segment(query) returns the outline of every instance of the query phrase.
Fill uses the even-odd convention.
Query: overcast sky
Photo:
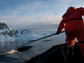
[[[55,27],[54,25],[59,24],[59,23],[61,19],[61,17],[65,12],[68,7],[73,6],[77,8],[78,7],[83,7],[84,5],[84,0],[0,0],[0,21],[2,21],[6,23],[7,23],[7,25],[11,28],[15,29],[24,28],[24,27],[27,28],[33,28],[31,27],[35,28],[34,27],[36,28],[40,26],[40,27],[45,26],[43,27],[48,26],[46,27],[50,26]]]

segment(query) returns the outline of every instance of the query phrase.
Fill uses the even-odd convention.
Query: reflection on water
[[[8,42],[4,41],[0,42],[0,54],[11,51],[13,49],[14,49],[19,46],[24,45],[22,44],[28,43],[28,40],[17,40]],[[14,51],[15,50],[13,50],[13,51]]]

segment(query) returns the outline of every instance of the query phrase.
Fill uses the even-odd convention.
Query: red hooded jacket
[[[83,28],[83,24],[82,15],[84,15],[84,8],[81,7],[76,9],[74,7],[70,7],[72,8],[69,8],[63,16],[62,15],[63,18],[58,27],[57,32],[61,32],[62,29],[65,28],[65,32],[67,32],[73,30],[77,28],[77,30],[81,28],[82,29]],[[72,20],[70,20],[71,18]],[[80,18],[81,18],[81,19],[80,20]],[[75,20],[73,20],[73,19],[74,19]],[[68,22],[67,23],[67,21],[68,21]]]

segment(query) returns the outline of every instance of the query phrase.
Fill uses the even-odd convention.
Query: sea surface
[[[8,44],[5,44],[5,42],[2,42],[2,45],[0,45],[0,63],[24,63],[33,57],[34,57],[46,51],[53,46],[56,45],[60,44],[65,43],[65,35],[56,35],[51,37],[50,37],[37,41],[27,44],[21,47],[17,47],[17,46],[19,46],[23,44],[28,43],[28,40],[19,40],[8,42]],[[18,48],[16,49],[20,48],[22,48],[20,49],[24,51],[15,50],[16,48],[16,47]],[[4,53],[6,54],[3,54]],[[1,55],[2,54],[4,55]]]
[[[24,48],[26,47],[26,48],[29,48],[26,51],[21,51],[19,52],[18,50],[17,52],[9,53],[9,54],[5,54],[0,56],[0,63],[25,63],[27,60],[31,59],[32,57],[35,57],[36,55],[38,55],[44,52],[53,46],[59,44],[65,43],[65,36],[53,36],[53,37],[51,37],[28,44],[27,45],[23,46]],[[4,47],[6,49],[6,51],[8,51],[8,52],[11,51],[11,49],[13,49],[15,45],[15,46],[18,45],[18,43],[20,43],[21,41],[16,41],[16,43],[12,41],[12,42],[11,41],[9,47],[7,48]],[[24,41],[22,41],[24,44],[25,40]],[[15,44],[14,44],[15,43]],[[13,51],[13,50],[12,51]]]

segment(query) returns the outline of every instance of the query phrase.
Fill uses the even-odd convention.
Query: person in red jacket
[[[66,12],[62,17],[63,18],[60,23],[58,27],[56,35],[57,34],[59,34],[64,27],[65,30],[66,38],[65,42],[66,40],[66,45],[69,45],[70,44],[74,46],[75,44],[75,39],[76,37],[79,42],[80,49],[82,53],[84,59],[84,49],[83,51],[84,47],[84,22],[82,18],[82,17],[84,14],[84,8],[83,7],[77,8],[73,7],[69,7]]]

